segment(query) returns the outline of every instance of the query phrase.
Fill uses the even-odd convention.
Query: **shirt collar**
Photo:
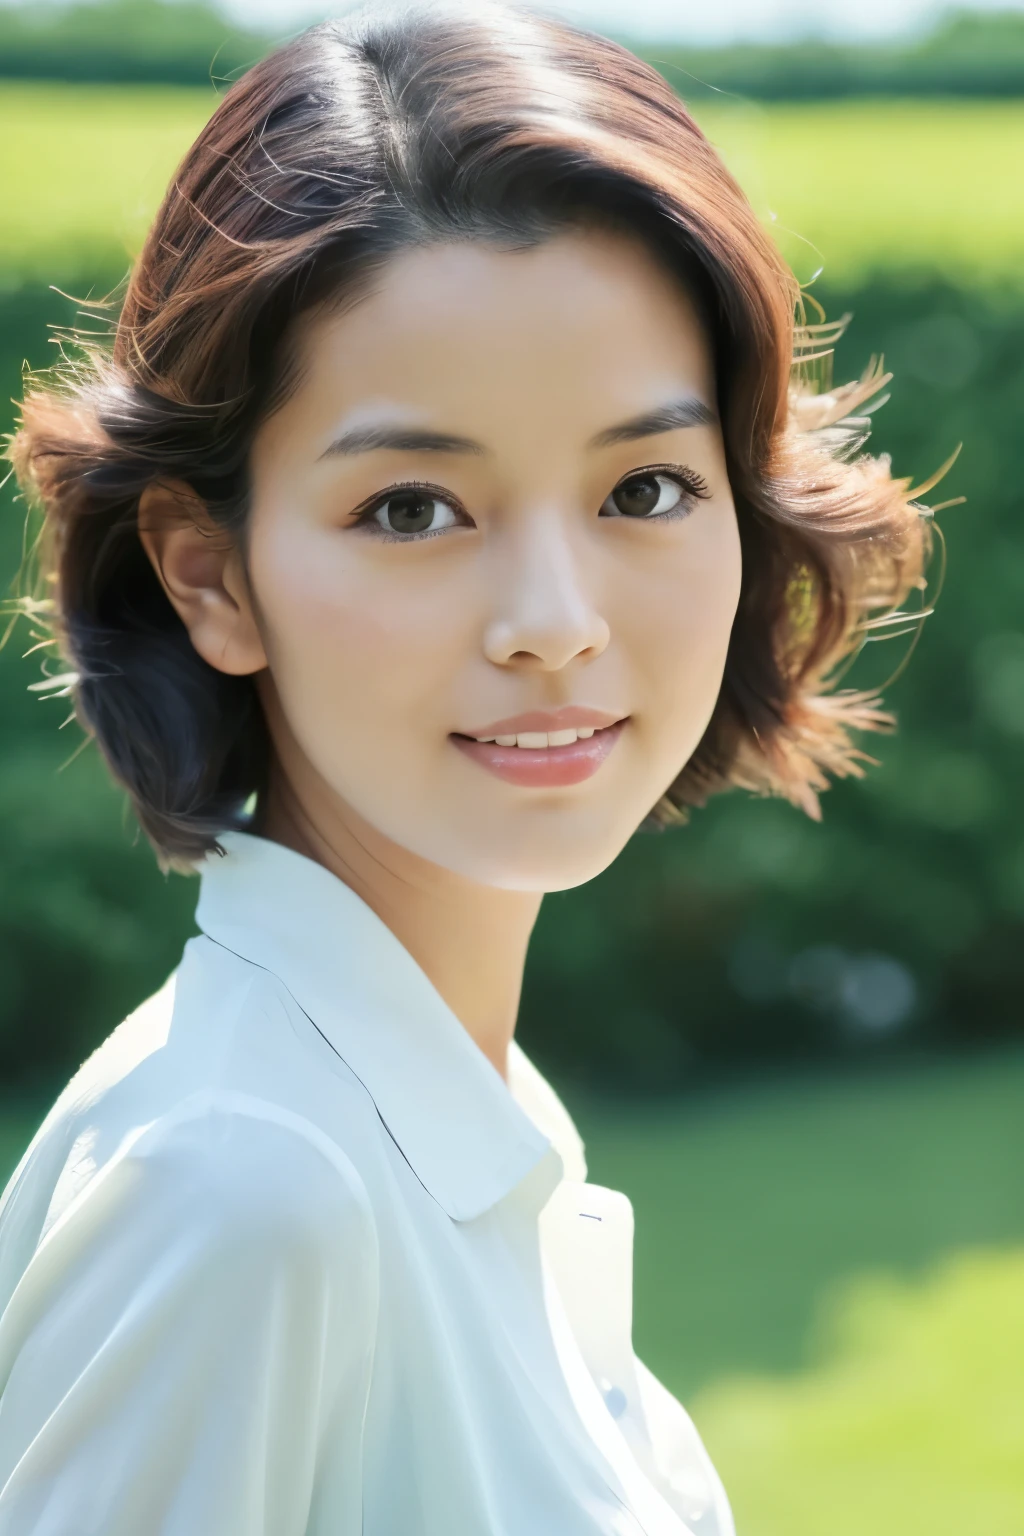
[[[547,1157],[550,1167],[549,1194],[582,1149],[574,1127],[554,1094],[515,1046],[510,1089],[398,939],[359,896],[324,867],[281,845],[245,833],[229,832],[219,836],[225,855],[204,860],[196,923],[210,939],[279,977],[305,1013],[367,1089],[384,1124],[421,1183],[454,1220],[471,1220],[503,1198]],[[564,1143],[564,1157],[516,1097],[541,1103],[541,1123]]]

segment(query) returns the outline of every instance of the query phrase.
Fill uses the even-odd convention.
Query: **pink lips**
[[[463,753],[504,781],[527,787],[560,787],[580,783],[592,776],[606,759],[620,736],[626,720],[613,714],[580,706],[565,706],[551,711],[531,711],[494,722],[464,734],[453,734],[450,738]],[[504,736],[538,732],[550,733],[569,728],[593,730],[594,735],[563,746],[535,748],[510,747],[473,738]]]

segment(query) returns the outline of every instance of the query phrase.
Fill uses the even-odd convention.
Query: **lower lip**
[[[593,736],[564,746],[533,749],[500,746],[454,735],[450,738],[461,751],[499,778],[521,786],[542,788],[568,786],[583,782],[597,772],[614,747],[626,721],[621,721],[612,726],[595,731]]]

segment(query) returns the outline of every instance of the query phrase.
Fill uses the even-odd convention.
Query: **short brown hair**
[[[702,308],[715,356],[721,418],[742,543],[742,589],[717,708],[699,746],[651,818],[664,824],[730,784],[785,796],[814,815],[828,775],[861,771],[849,730],[886,724],[874,695],[828,687],[837,662],[855,647],[871,614],[894,609],[920,580],[930,546],[927,520],[885,458],[856,457],[867,434],[857,408],[880,386],[877,374],[835,393],[793,393],[794,360],[829,347],[827,327],[796,327],[800,290],[736,184],[662,76],[611,41],[511,8],[453,15],[430,9],[375,11],[314,27],[258,64],[230,88],[175,174],[131,277],[110,352],[93,347],[71,373],[30,383],[11,454],[24,490],[42,506],[54,630],[73,671],[75,704],[164,862],[187,865],[211,848],[265,781],[270,747],[252,679],[222,675],[198,657],[143,553],[136,526],[140,494],[158,476],[186,480],[222,526],[245,529],[248,452],[255,430],[287,388],[283,345],[298,314],[344,290],[396,250],[432,241],[481,238],[515,248],[587,220],[629,229],[671,263]]]

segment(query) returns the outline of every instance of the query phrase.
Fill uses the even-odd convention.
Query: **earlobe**
[[[161,480],[147,487],[139,501],[138,536],[164,591],[185,626],[197,653],[217,670],[234,675],[250,675],[266,668],[267,660],[251,600],[244,566],[236,539],[212,520],[203,503],[185,483]]]

